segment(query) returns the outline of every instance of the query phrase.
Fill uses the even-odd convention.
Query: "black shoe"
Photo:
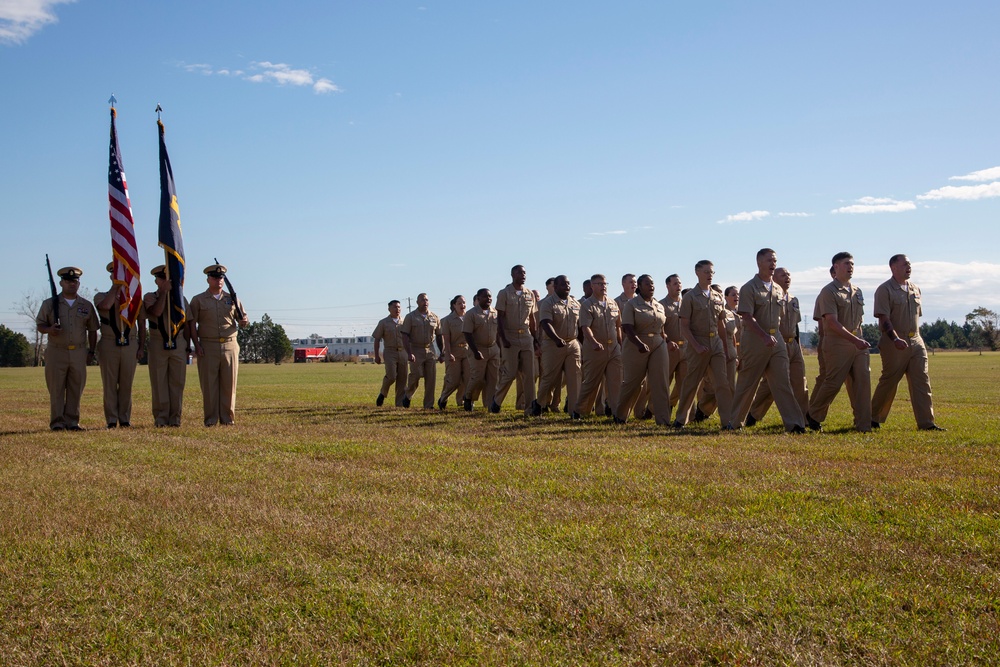
[[[787,431],[787,433],[797,435],[806,433],[806,429],[803,427],[798,425],[794,425],[791,429]]]
[[[500,413],[501,409],[501,408],[495,401],[490,404],[489,408],[489,412],[495,414],[496,414]]]
[[[738,427],[734,427],[732,424],[728,424],[723,426],[719,429],[722,431],[737,431],[742,430]]]
[[[465,411],[469,412],[473,411],[473,403],[471,399],[464,399],[463,403],[463,407]]]
[[[404,396],[402,400],[402,407],[407,408],[409,408],[411,403],[410,398]]]
[[[613,423],[618,425],[622,425],[626,424],[626,420],[623,420],[617,417],[617,415],[612,415],[613,419]]]
[[[652,418],[653,414],[651,410],[647,408],[639,418],[643,420],[648,420]]]
[[[685,426],[680,421],[676,420],[669,425],[673,428],[679,430],[683,428]]]
[[[66,430],[73,431],[83,431],[87,430],[83,427],[77,424],[77,425],[68,426]]]
[[[50,430],[55,431],[59,431],[64,430],[67,428],[62,424],[57,424],[50,426]]]
[[[109,429],[113,429],[117,427],[117,423],[113,422],[108,422],[107,424],[107,428]]]
[[[377,395],[376,402],[375,401],[376,406],[380,407],[383,406],[384,400],[385,400],[385,396],[381,393]]]
[[[568,414],[570,412],[568,404],[568,397],[564,403],[563,410],[563,412]]]
[[[576,421],[582,420],[582,416],[578,413],[574,411],[570,413],[570,419]]]
[[[751,415],[749,413],[744,423],[744,426],[749,428],[756,424],[758,420]]]
[[[932,424],[928,426],[922,427],[918,430],[933,431],[946,431],[947,429],[936,424]]]
[[[697,407],[695,414],[692,420],[694,422],[700,422],[704,421],[708,419],[708,416],[699,409]]]
[[[437,406],[439,410],[443,410],[442,411],[446,409],[447,403],[445,399],[444,398],[440,398],[437,402]]]
[[[818,432],[822,431],[822,424],[814,419],[807,413],[805,416],[807,425],[809,429]]]
[[[607,417],[611,417],[615,414],[609,404],[605,403],[604,408],[604,415]]]
[[[122,428],[130,428],[131,426],[130,422],[121,422],[119,426]]]
[[[531,405],[530,412],[531,416],[537,417],[541,416],[542,412],[542,408],[537,400],[533,400]]]
[[[876,421],[872,421],[871,424],[871,428],[875,430],[879,429],[881,425],[880,423]]]

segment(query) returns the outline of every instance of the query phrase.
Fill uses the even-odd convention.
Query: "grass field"
[[[937,354],[931,361],[936,413],[947,433],[916,432],[903,383],[888,423],[874,435],[853,433],[845,396],[839,396],[821,434],[785,436],[774,409],[759,427],[724,436],[707,424],[676,435],[642,421],[615,428],[600,420],[573,423],[559,415],[529,421],[508,408],[500,415],[373,408],[382,369],[340,364],[241,367],[236,427],[203,428],[196,371],[190,368],[182,428],[152,429],[145,367],[137,375],[133,430],[103,431],[99,374],[92,368],[83,406],[85,433],[48,432],[48,403],[41,369],[0,369],[0,665],[257,664],[593,664],[961,665],[1000,662],[1000,354]]]

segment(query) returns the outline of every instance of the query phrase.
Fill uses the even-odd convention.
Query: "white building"
[[[337,337],[322,337],[317,334],[312,334],[307,338],[295,339],[291,340],[293,348],[316,347],[327,347],[329,356],[333,358],[354,357],[374,354],[374,340],[372,336]]]

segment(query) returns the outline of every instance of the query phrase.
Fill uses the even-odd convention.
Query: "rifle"
[[[237,320],[241,320],[244,318],[244,314],[239,305],[239,302],[235,291],[227,275],[224,272],[223,277],[227,289],[230,293],[233,300],[233,303]],[[214,258],[215,263],[219,265],[218,259]]]
[[[46,252],[46,263],[48,271],[48,274],[52,297],[53,308],[54,326],[60,326],[59,307],[59,300],[48,254]]]

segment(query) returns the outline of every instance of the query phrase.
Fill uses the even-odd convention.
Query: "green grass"
[[[742,434],[722,435],[706,424],[677,435],[642,421],[618,428],[594,419],[576,425],[561,416],[528,421],[509,408],[499,416],[372,407],[382,369],[343,364],[242,366],[235,428],[203,428],[196,371],[191,368],[181,429],[152,429],[146,368],[137,373],[133,430],[101,431],[100,378],[92,368],[83,408],[86,433],[49,433],[47,395],[40,369],[0,369],[0,664],[359,664],[683,664],[914,665],[998,664],[1000,657],[1000,354],[953,353],[931,358],[936,414],[947,433],[916,432],[903,383],[888,423],[874,435],[853,433],[845,396],[839,396],[821,434],[786,436],[773,408],[762,424]]]

